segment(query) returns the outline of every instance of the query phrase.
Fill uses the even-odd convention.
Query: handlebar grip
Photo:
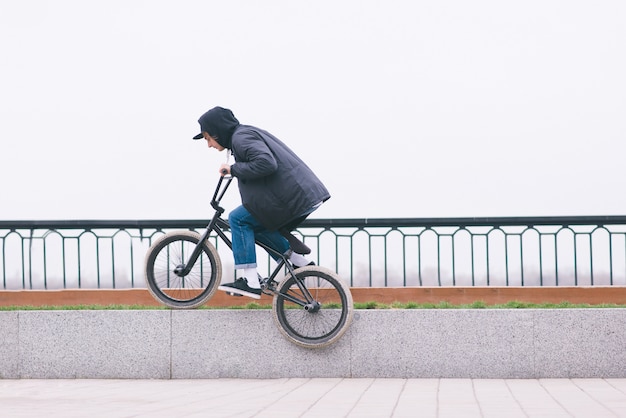
[[[222,175],[224,175],[228,174],[228,170],[226,169],[222,169],[221,172]]]

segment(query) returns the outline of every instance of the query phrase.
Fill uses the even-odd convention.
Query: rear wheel
[[[325,268],[317,266],[308,266],[295,270],[295,278],[290,274],[278,285],[273,301],[273,316],[282,334],[290,341],[300,346],[308,348],[320,348],[325,347],[337,341],[347,330],[352,322],[353,314],[353,301],[349,287],[343,283],[337,274]]]
[[[188,274],[184,275],[179,271],[186,265],[190,256],[201,238],[199,234],[191,231],[175,231],[164,235],[154,242],[146,254],[145,263],[145,276],[148,289],[157,300],[166,305],[173,308],[194,308],[203,304],[214,294],[221,280],[221,261],[215,247],[210,243],[205,241],[202,245],[202,250],[197,260]]]

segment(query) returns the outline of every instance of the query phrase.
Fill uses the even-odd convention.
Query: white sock
[[[296,264],[295,265],[300,267],[305,266],[309,264],[309,262],[303,255],[293,252],[289,258],[292,264]]]
[[[249,287],[257,289],[261,288],[260,287],[260,283],[258,278],[257,269],[255,268],[246,268],[248,269],[243,269],[243,277],[245,277],[247,281]]]

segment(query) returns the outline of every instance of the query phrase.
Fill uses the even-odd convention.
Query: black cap
[[[232,135],[236,127],[239,126],[239,122],[234,115],[231,110],[220,107],[215,107],[208,111],[201,116],[198,121],[201,128],[201,132],[192,138],[195,140],[203,138],[202,132],[206,132],[217,140],[218,143],[226,148],[230,148]]]

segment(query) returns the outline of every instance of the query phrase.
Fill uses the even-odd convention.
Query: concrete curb
[[[19,311],[0,312],[0,378],[108,378],[153,379],[327,377],[440,378],[626,378],[626,309],[589,309],[456,310],[358,310],[351,328],[337,344],[322,350],[303,349],[286,341],[275,326],[269,310],[229,310]]]

